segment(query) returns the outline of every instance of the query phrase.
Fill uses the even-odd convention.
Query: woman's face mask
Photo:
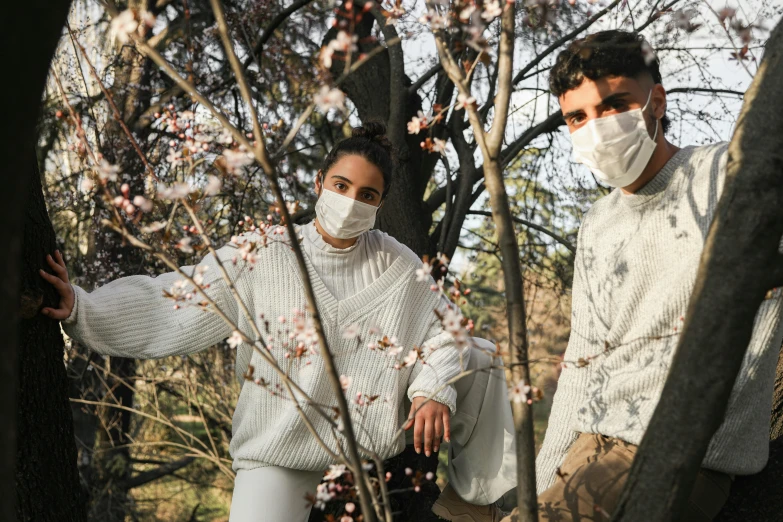
[[[656,119],[656,128],[654,137],[650,138],[644,117],[644,112],[650,104],[652,90],[644,107],[613,115],[591,120],[571,134],[575,160],[586,165],[601,182],[614,187],[626,187],[637,180],[647,165],[656,147],[655,139],[657,136],[659,123]]]
[[[373,228],[379,207],[365,203],[330,190],[323,188],[315,208],[318,221],[326,233],[337,239],[349,239],[354,238]]]

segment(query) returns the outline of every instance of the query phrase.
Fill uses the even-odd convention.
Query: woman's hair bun
[[[367,121],[360,126],[352,128],[352,137],[357,138],[365,138],[375,140],[386,137],[386,126],[383,122],[377,121]]]
[[[372,120],[363,123],[361,126],[352,128],[351,138],[365,138],[379,145],[391,155],[394,156],[394,148],[386,133],[386,125],[382,121]]]

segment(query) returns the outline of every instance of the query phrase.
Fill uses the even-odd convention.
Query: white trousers
[[[466,370],[479,370],[459,380],[455,385],[457,393],[457,412],[451,420],[451,441],[448,447],[449,458],[448,473],[449,482],[456,492],[467,502],[478,505],[487,505],[497,500],[506,492],[516,487],[516,456],[513,422],[503,367],[488,369],[493,363],[497,366],[502,362],[487,353],[495,350],[494,345],[483,339],[473,338],[478,348],[473,347]],[[314,495],[324,471],[306,471],[270,466],[248,470],[239,470],[236,477],[229,522],[307,522],[311,508],[305,498],[307,494]],[[412,443],[412,429],[405,435]]]

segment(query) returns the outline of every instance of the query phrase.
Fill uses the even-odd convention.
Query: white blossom
[[[213,175],[208,175],[208,182],[205,188],[205,195],[215,195],[219,193],[222,187],[222,182],[220,178]]]
[[[241,343],[242,345],[243,340],[242,336],[240,332],[234,329],[231,336],[227,340],[227,342],[231,348],[237,348]]]
[[[355,339],[359,337],[360,329],[359,325],[357,323],[353,323],[345,328],[343,331],[343,339]]]
[[[416,270],[416,277],[417,281],[421,282],[425,282],[429,280],[432,270],[432,266],[427,262],[423,262],[421,267]]]
[[[528,401],[528,394],[530,390],[530,386],[526,384],[524,380],[520,380],[510,389],[510,398],[513,402],[518,403],[522,403]]]
[[[493,0],[484,4],[484,10],[481,15],[482,18],[487,21],[490,21],[496,18],[502,14],[502,7],[501,9],[500,4],[497,0]]]
[[[327,112],[332,108],[336,108],[341,110],[345,110],[345,95],[341,90],[324,85],[313,98],[314,102],[322,112]]]
[[[111,164],[107,161],[105,159],[101,159],[98,164],[98,174],[100,179],[104,181],[108,180],[111,181],[117,181],[120,168],[117,166]]]
[[[223,153],[226,163],[226,168],[229,173],[232,173],[241,168],[253,163],[254,157],[252,153],[245,151],[236,151],[231,149],[227,149]]]
[[[352,382],[352,378],[348,376],[342,375],[339,378],[341,386],[344,392],[347,391],[350,386]]]
[[[127,9],[112,19],[110,31],[113,38],[123,44],[127,43],[130,38],[130,34],[137,30],[138,26],[138,23],[132,10]]]
[[[403,365],[406,367],[413,366],[416,362],[418,359],[418,352],[415,350],[410,350],[406,356],[403,361]]]
[[[335,480],[340,477],[347,472],[346,466],[342,464],[336,465],[329,465],[329,468],[322,479],[326,481],[331,481]]]

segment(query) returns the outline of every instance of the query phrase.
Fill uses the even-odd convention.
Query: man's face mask
[[[348,239],[355,238],[374,227],[378,207],[362,202],[327,189],[323,188],[315,208],[316,214],[321,227],[332,237],[340,239]]]
[[[644,107],[613,115],[588,121],[584,126],[571,134],[575,160],[586,165],[600,181],[613,187],[625,187],[636,181],[648,163],[655,149],[659,122],[656,120],[655,137],[650,138],[644,117],[644,112],[650,104],[652,90]]]

